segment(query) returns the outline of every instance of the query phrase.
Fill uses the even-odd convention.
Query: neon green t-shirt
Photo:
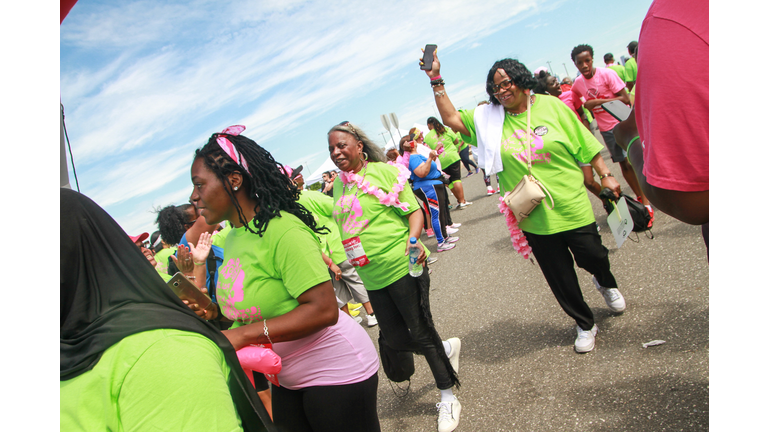
[[[171,247],[162,249],[160,252],[156,253],[154,257],[157,264],[154,268],[162,275],[168,275],[168,261],[170,256],[175,254],[177,250],[177,246],[173,246]]]
[[[434,129],[429,132],[424,138],[424,144],[428,146],[433,150],[436,150],[439,143],[443,143],[444,151],[439,157],[440,163],[443,170],[461,159],[456,146],[456,142],[458,142],[459,138],[450,128],[445,127],[445,133],[439,137]]]
[[[225,227],[220,230],[216,231],[211,237],[212,245],[214,246],[221,247],[223,250],[226,238],[232,228],[231,224],[227,220],[225,223]]]
[[[412,190],[406,182],[404,189],[398,195],[399,202],[408,203],[408,209],[404,211],[396,206],[386,206],[375,196],[358,190],[357,185],[353,182],[351,190],[343,185],[341,178],[337,177],[333,186],[333,195],[334,203],[333,216],[340,230],[342,240],[358,236],[370,263],[355,268],[367,290],[376,290],[384,288],[408,274],[409,268],[406,252],[406,243],[410,237],[410,231],[407,215],[420,209]],[[383,163],[370,162],[357,175],[365,175],[365,181],[379,188],[385,193],[389,193],[396,182],[399,171],[393,166]],[[429,250],[424,246],[425,251],[429,256]]]
[[[319,240],[314,232],[295,216],[286,212],[280,212],[280,217],[271,219],[262,237],[241,227],[232,229],[226,238],[223,263],[220,267],[216,292],[222,312],[226,317],[234,321],[233,328],[283,315],[299,306],[296,298],[309,289],[330,279],[329,272],[322,259]],[[253,220],[249,224],[253,230]]]
[[[532,143],[533,166],[532,173],[535,178],[542,182],[554,199],[554,209],[550,210],[542,203],[527,218],[518,224],[523,231],[544,235],[557,233],[584,226],[595,221],[592,207],[583,184],[583,173],[575,160],[588,164],[603,147],[579,120],[573,111],[555,97],[547,95],[536,95],[536,100],[531,109],[531,127],[534,132]],[[528,171],[524,135],[527,115],[512,116],[507,114],[504,119],[501,146],[503,170],[498,176],[504,190],[510,191]],[[464,140],[475,144],[477,140],[474,119],[474,109],[459,111],[464,124],[472,135]]]
[[[626,61],[624,66],[625,70],[625,82],[637,82],[637,64],[635,58],[631,58]]]
[[[157,329],[128,336],[105,351],[93,369],[75,378],[60,382],[60,431],[66,431],[242,431],[241,423],[227,385],[230,369],[220,348],[208,338],[196,333],[170,329]]]
[[[334,202],[332,197],[318,191],[302,190],[298,201],[312,213],[318,223],[318,227],[323,226],[327,227],[331,231],[327,234],[317,234],[325,248],[323,252],[330,257],[334,263],[338,265],[347,259],[341,239],[338,227],[333,219],[333,208]]]
[[[626,82],[628,81],[626,77],[625,70],[624,66],[616,64],[611,64],[613,65],[606,67],[613,70],[614,70],[622,81]]]

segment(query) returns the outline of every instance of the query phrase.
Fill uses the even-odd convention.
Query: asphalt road
[[[699,227],[687,225],[657,211],[652,240],[641,234],[638,243],[627,240],[618,250],[599,200],[589,194],[604,244],[610,251],[611,266],[628,306],[620,316],[609,311],[586,271],[576,269],[584,296],[594,313],[599,330],[594,351],[582,355],[574,352],[575,324],[559,307],[539,268],[514,252],[503,217],[497,207],[499,195],[486,196],[482,173],[463,180],[467,199],[475,203],[466,209],[452,212],[453,221],[462,224],[456,249],[435,254],[439,259],[431,268],[431,308],[441,338],[458,337],[462,340],[460,371],[461,388],[455,392],[463,407],[458,431],[692,431],[709,429],[709,265]],[[438,392],[424,357],[416,356],[416,369],[407,396],[398,388],[394,389],[380,368],[378,397],[379,415],[383,431],[436,431]],[[617,164],[612,163],[604,148],[602,155],[624,189],[632,195]],[[422,240],[434,253],[436,240],[422,235]],[[643,343],[661,339],[667,343],[643,349]],[[378,326],[367,330],[377,347]]]

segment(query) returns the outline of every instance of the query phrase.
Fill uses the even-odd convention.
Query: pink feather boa
[[[410,176],[410,171],[404,165],[396,163],[389,162],[387,163],[398,168],[399,172],[397,177],[397,181],[393,184],[391,192],[386,193],[377,187],[372,185],[367,181],[363,181],[363,177],[353,172],[340,172],[340,178],[345,186],[351,183],[356,183],[360,191],[377,197],[382,204],[386,206],[394,206],[399,208],[404,211],[408,210],[409,204],[400,202],[398,198],[399,193],[404,190],[407,180]]]
[[[503,197],[500,197],[499,209],[502,214],[504,214],[514,249],[525,259],[529,259],[532,250],[528,243],[523,231],[519,228],[518,223],[513,213],[506,204]]]

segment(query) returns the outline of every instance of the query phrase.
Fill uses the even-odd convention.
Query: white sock
[[[448,389],[444,390],[440,390],[441,396],[441,402],[451,402],[457,399],[453,393],[451,388]]]
[[[443,346],[447,356],[450,356],[451,352],[451,347],[450,343],[446,341],[442,341]]]

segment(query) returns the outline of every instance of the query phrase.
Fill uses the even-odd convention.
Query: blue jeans
[[[411,351],[424,356],[430,367],[438,389],[443,390],[451,388],[454,384],[453,371],[450,365],[440,338],[431,321],[431,314],[429,310],[428,289],[420,290],[418,280],[408,274],[385,288],[368,292],[372,307],[375,310],[381,333],[386,344],[393,349],[403,351]],[[425,264],[423,275],[419,278],[429,283],[428,269]],[[420,307],[422,294],[426,296],[424,300],[425,310]]]

